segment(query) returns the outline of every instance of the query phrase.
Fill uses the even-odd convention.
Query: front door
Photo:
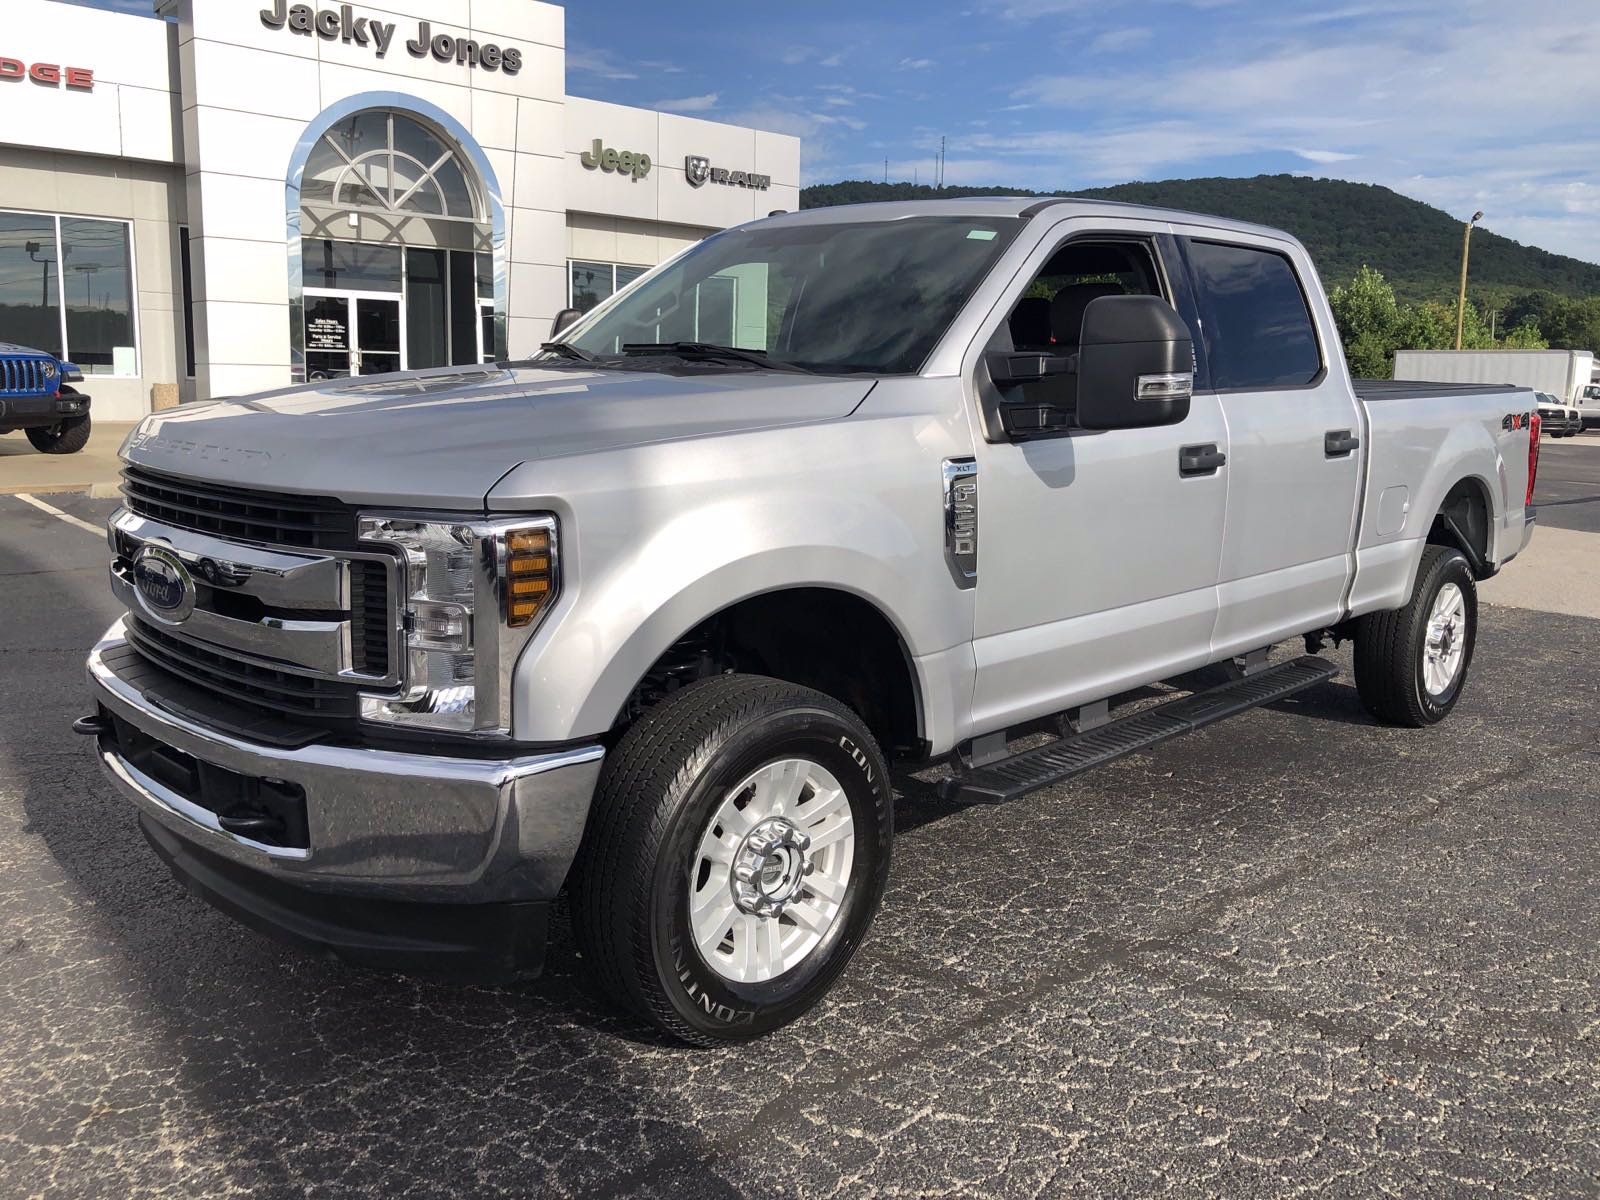
[[[1228,453],[1227,427],[1216,395],[1197,389],[1187,419],[1172,426],[1108,431],[1076,430],[1023,442],[977,440],[979,542],[975,608],[973,729],[990,731],[1198,667],[1207,661],[1217,610],[1216,582],[1224,529],[1229,467],[1181,473],[1181,450],[1202,445]],[[1085,306],[1103,294],[1158,294],[1172,300],[1183,276],[1164,226],[1152,224],[1146,237],[1083,234],[1039,247],[1017,280],[1010,314],[986,343],[994,348],[1025,347],[1063,355],[1076,352]],[[1174,306],[1186,316],[1187,296]]]
[[[305,347],[308,379],[312,381],[356,375],[371,375],[403,370],[403,314],[400,296],[355,292],[315,291],[307,288],[305,302]]]

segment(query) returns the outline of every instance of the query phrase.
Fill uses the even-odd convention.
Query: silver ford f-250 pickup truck
[[[582,955],[615,1001],[682,1039],[704,1044],[764,1034],[816,1004],[863,939],[885,888],[893,830],[890,763],[952,757],[948,796],[973,803],[1008,801],[1094,765],[1325,680],[1335,669],[1315,649],[1352,637],[1360,698],[1379,720],[1426,727],[1458,702],[1474,654],[1476,588],[1528,543],[1537,432],[1531,391],[1351,381],[1317,273],[1300,243],[1272,230],[1183,213],[1071,200],[962,199],[783,214],[711,236],[558,333],[534,361],[322,383],[149,416],[125,444],[124,506],[110,519],[111,585],[128,610],[88,657],[94,711],[80,721],[154,847],[191,889],[248,923],[361,961],[535,969],[542,961],[550,903],[566,888]],[[1118,719],[1107,699],[1211,664],[1221,684]],[[1014,753],[1006,734],[1047,717],[1061,737]],[[1305,638],[1306,656],[1267,658],[1271,646]]]

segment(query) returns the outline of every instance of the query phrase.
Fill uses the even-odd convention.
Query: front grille
[[[333,498],[256,491],[161,474],[141,467],[125,467],[122,488],[127,506],[132,512],[166,524],[224,538],[314,549],[355,549],[357,541],[357,516],[355,510]]]
[[[47,360],[34,357],[0,356],[0,390],[17,394],[37,394],[55,391],[54,379],[47,381],[44,375],[44,367]]]
[[[356,719],[359,712],[359,684],[316,679],[245,662],[159,630],[131,616],[125,622],[129,642],[144,658],[171,674],[233,701],[278,714],[335,721]]]
[[[390,624],[388,598],[388,572],[384,563],[370,560],[353,560],[350,564],[352,668],[357,672],[380,678],[387,676],[389,670]]]

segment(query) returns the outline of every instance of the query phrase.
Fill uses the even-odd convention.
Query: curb
[[[122,494],[120,484],[116,483],[96,483],[88,487],[88,496],[92,499],[120,499]]]

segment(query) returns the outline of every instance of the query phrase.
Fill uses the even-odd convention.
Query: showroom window
[[[88,375],[138,376],[136,313],[134,307],[134,268],[128,222],[32,213],[0,212],[0,326],[9,341],[41,349],[77,364]]]
[[[586,313],[651,268],[642,266],[571,260],[569,264],[569,306]]]

